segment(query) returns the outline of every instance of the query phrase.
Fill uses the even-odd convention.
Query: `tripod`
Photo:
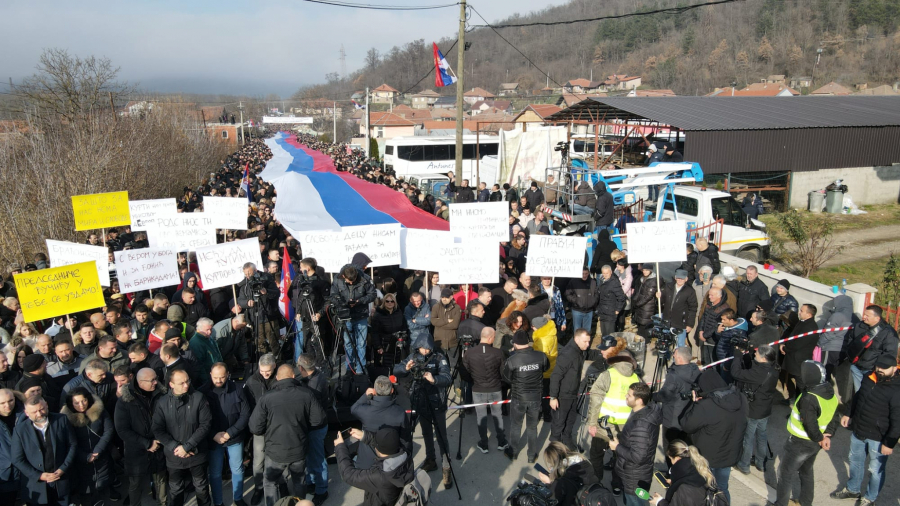
[[[669,366],[669,362],[673,354],[672,344],[664,339],[657,338],[656,347],[657,358],[654,373],[651,382],[651,392],[655,393],[658,391],[665,377],[666,372]]]
[[[454,365],[450,383],[447,393],[449,398],[449,393],[453,388],[454,381],[459,375],[460,368],[464,367],[462,363],[462,359],[466,351],[469,347],[461,342],[458,346],[459,353],[458,354]],[[461,449],[461,444],[463,432],[463,424],[466,414],[464,409],[457,410],[460,423],[459,432],[458,445],[456,457],[457,460],[462,460]],[[459,392],[464,396],[464,390],[462,387]],[[465,397],[461,400],[465,404]],[[461,384],[465,381],[461,379]],[[457,406],[460,402],[456,402]]]
[[[339,343],[350,343],[350,356],[346,357],[347,367],[356,374],[357,366],[360,371],[363,371],[363,365],[359,360],[357,344],[355,340],[355,336],[351,335],[346,326],[347,322],[351,321],[349,318],[345,319],[341,318],[332,306],[333,313],[332,320],[332,324],[336,331],[335,344],[332,354],[333,360],[336,360],[339,348]],[[339,368],[339,377],[342,376],[340,366]]]
[[[411,432],[415,432],[415,427],[421,417],[425,417],[427,422],[433,424],[433,430],[438,440],[439,447],[446,457],[458,496],[458,500],[462,500],[461,494],[458,485],[458,481],[450,459],[446,442],[438,427],[434,417],[434,412],[428,393],[423,391],[425,387],[421,386],[422,378],[414,378],[410,390],[410,398],[412,407],[416,408],[418,404],[417,400],[424,397],[427,408],[427,415],[418,413],[415,414],[411,424]]]
[[[317,362],[321,359],[321,363],[326,363],[330,370],[333,366],[333,364],[326,355],[318,326],[318,322],[314,321],[312,317],[315,313],[312,303],[308,297],[303,297],[301,303],[301,308],[306,310],[309,317],[309,322],[303,322],[311,325],[312,332],[310,334],[310,343],[304,343],[304,347],[309,346],[311,342],[313,346],[313,351],[316,355]],[[302,354],[305,350],[302,349],[298,351]],[[301,329],[297,329],[297,332],[304,332]],[[318,349],[314,346],[318,343]],[[303,320],[301,314],[301,321]]]

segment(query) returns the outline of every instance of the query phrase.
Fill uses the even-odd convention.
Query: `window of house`
[[[229,137],[228,134],[227,130],[223,130],[221,133],[223,139],[227,139]]]

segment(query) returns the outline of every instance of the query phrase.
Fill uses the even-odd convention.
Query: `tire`
[[[754,247],[755,248],[748,248],[740,251],[735,255],[739,258],[747,260],[753,262],[758,262],[760,258],[760,254],[759,249]]]

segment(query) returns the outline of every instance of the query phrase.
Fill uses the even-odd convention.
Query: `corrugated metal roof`
[[[548,117],[547,121],[586,121],[590,122],[620,120],[646,119],[675,127],[685,131],[722,130],[746,130],[847,127],[900,126],[900,97],[878,96],[730,97],[726,100],[713,97],[679,97],[606,97],[590,98]]]

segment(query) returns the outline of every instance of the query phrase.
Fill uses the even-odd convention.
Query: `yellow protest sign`
[[[105,304],[95,262],[85,262],[65,266],[21,273],[14,276],[19,300],[24,320],[30,322],[101,307]]]
[[[75,225],[77,231],[89,230],[130,225],[131,221],[127,191],[116,192],[71,196]]]

